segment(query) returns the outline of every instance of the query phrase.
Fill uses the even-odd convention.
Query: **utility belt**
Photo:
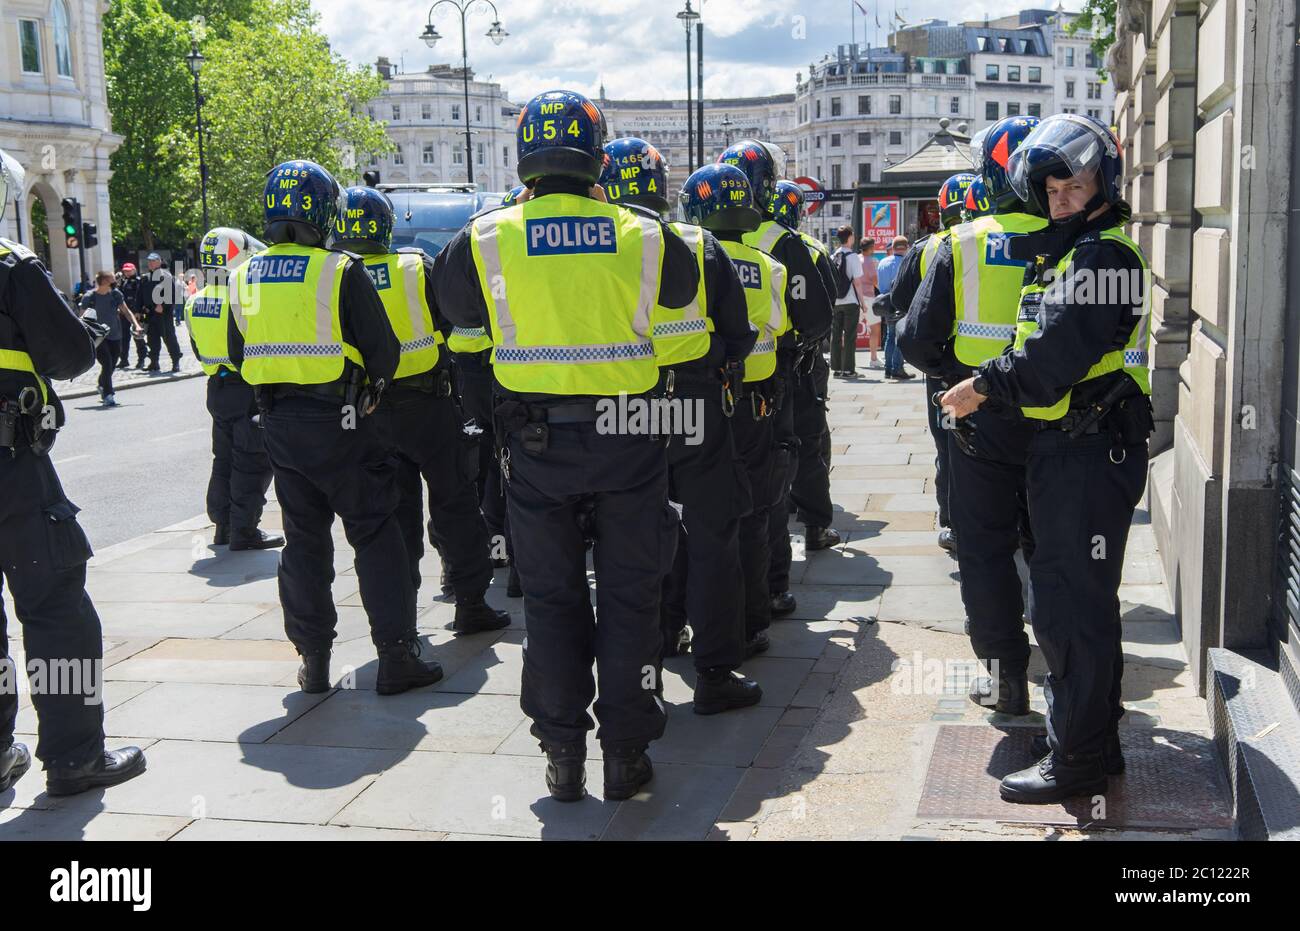
[[[431,395],[437,398],[450,398],[453,393],[453,380],[450,368],[446,367],[437,367],[419,374],[395,380],[390,390],[394,392],[415,392]]]
[[[738,403],[747,404],[755,421],[760,421],[774,416],[784,403],[785,389],[785,380],[778,369],[778,373],[760,382],[741,383],[742,391]]]
[[[1129,396],[1120,400],[1112,400],[1109,395],[1084,408],[1072,408],[1062,417],[1056,420],[1035,422],[1036,431],[1041,432],[1050,430],[1065,433],[1071,441],[1091,436],[1108,435],[1112,441],[1110,453],[1111,461],[1117,464],[1123,462],[1126,456],[1126,447],[1145,443],[1154,429],[1154,416],[1149,398],[1144,395]]]
[[[510,458],[506,435],[519,432],[522,446],[527,452],[537,455],[543,454],[549,446],[550,425],[594,423],[601,417],[595,400],[550,404],[530,403],[511,398],[498,401],[494,409],[494,438],[503,479],[508,483],[510,478]]]
[[[238,372],[224,367],[219,368],[217,372],[210,376],[210,381],[215,381],[218,387],[222,387],[227,384],[236,385],[245,385],[247,384]]]
[[[57,427],[42,428],[43,410],[40,393],[36,388],[26,387],[20,390],[16,399],[0,395],[0,450],[8,450],[11,458],[21,449],[28,448],[37,455],[46,455],[53,446],[57,437]]]

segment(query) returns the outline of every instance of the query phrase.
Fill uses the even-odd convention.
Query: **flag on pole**
[[[863,4],[858,0],[854,0],[854,3],[860,12],[861,11],[864,16],[867,15],[867,10]]]

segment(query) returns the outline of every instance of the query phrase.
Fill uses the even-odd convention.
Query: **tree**
[[[1106,54],[1115,40],[1115,34],[1117,10],[1117,0],[1083,0],[1083,7],[1079,14],[1065,27],[1065,33],[1072,35],[1084,30],[1090,30],[1094,35],[1089,47],[1099,63],[1098,71],[1104,78],[1105,74],[1104,62]]]

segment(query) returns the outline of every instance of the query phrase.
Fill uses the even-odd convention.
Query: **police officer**
[[[193,351],[208,376],[206,407],[213,420],[212,435],[213,464],[206,497],[208,517],[215,523],[214,545],[228,545],[234,551],[272,548],[284,545],[283,536],[267,534],[258,527],[273,474],[259,424],[255,422],[257,410],[252,387],[242,380],[228,356],[229,305],[228,274],[267,246],[241,230],[219,227],[208,232],[200,244],[199,259],[205,275],[204,287],[186,302],[186,321]]]
[[[794,422],[794,404],[786,402],[797,366],[807,352],[818,352],[821,339],[830,330],[832,309],[831,298],[805,242],[774,218],[776,184],[783,173],[783,156],[777,146],[754,140],[742,140],[721,152],[718,162],[739,168],[746,176],[761,220],[757,228],[744,233],[743,243],[774,258],[786,268],[788,276],[788,310],[793,327],[780,338],[773,401],[773,441],[776,447],[774,498],[764,507],[781,509],[792,480],[799,442]],[[769,586],[769,615],[779,617],[791,614],[797,607],[793,594],[784,589],[774,590]],[[776,572],[778,584],[788,581],[788,561],[784,572]],[[784,511],[780,519],[789,520]]]
[[[78,508],[65,497],[48,452],[65,414],[49,379],[70,379],[88,370],[95,361],[95,347],[86,328],[60,296],[44,267],[27,248],[0,238],[0,489],[0,588],[7,583],[21,628],[28,669],[43,668],[52,686],[55,670],[75,670],[78,676],[63,688],[33,688],[32,700],[38,720],[37,758],[44,763],[48,795],[67,795],[121,783],[145,771],[145,758],[137,747],[105,751],[102,703],[94,697],[102,687],[102,640],[100,620],[85,589],[86,565],[92,551],[76,519]],[[32,759],[26,747],[13,741],[18,704],[16,686],[18,671],[8,654],[7,617],[0,601],[0,745],[0,794],[28,771]],[[0,221],[17,185],[0,157]]]
[[[698,226],[674,222],[670,227],[692,248],[701,277],[697,297],[683,309],[654,308],[652,336],[660,373],[657,394],[693,412],[689,428],[671,433],[668,439],[669,497],[683,507],[675,564],[666,581],[663,607],[665,655],[673,655],[682,648],[682,633],[689,618],[693,635],[694,662],[697,672],[693,708],[696,714],[711,714],[756,704],[763,694],[756,681],[733,674],[743,659],[745,636],[737,583],[741,576],[738,535],[740,517],[753,505],[736,466],[726,391],[739,389],[743,363],[758,335],[750,327],[744,291],[727,253],[710,232]],[[640,206],[661,216],[669,213],[667,166],[657,149],[638,137],[626,137],[607,144],[601,184],[610,203]]]
[[[665,712],[655,693],[655,669],[661,647],[659,616],[660,587],[675,550],[676,517],[667,503],[667,457],[661,440],[607,421],[612,407],[650,402],[658,377],[651,327],[655,307],[683,308],[697,297],[699,272],[692,250],[651,213],[605,203],[599,184],[606,130],[601,111],[581,94],[558,90],[536,95],[520,112],[517,133],[519,179],[530,188],[516,205],[482,213],[435,258],[437,306],[456,326],[488,328],[493,345],[497,432],[515,560],[523,587],[527,628],[521,703],[548,758],[547,783],[553,798],[576,801],[583,795],[588,707],[594,699],[604,757],[604,796],[610,799],[630,798],[653,775],[646,747],[663,733]],[[594,620],[585,568],[586,540],[578,519],[590,512],[598,620]],[[591,675],[594,658],[600,693]]]
[[[400,343],[400,358],[392,383],[383,394],[375,417],[399,455],[398,480],[402,496],[397,515],[404,536],[413,584],[418,593],[424,532],[422,480],[429,486],[430,534],[447,569],[445,577],[456,597],[454,631],[464,634],[500,629],[510,624],[508,613],[490,608],[483,599],[492,578],[487,528],[480,510],[474,481],[478,467],[478,435],[462,431],[463,418],[453,395],[452,375],[445,351],[444,321],[434,318],[432,310],[432,260],[420,249],[391,250],[394,213],[387,196],[371,187],[347,188],[333,238],[335,248],[360,254]]]
[[[256,392],[287,540],[279,565],[279,589],[288,638],[304,659],[297,678],[304,692],[323,692],[330,687],[329,658],[338,618],[330,589],[334,577],[331,526],[337,514],[353,549],[361,596],[379,658],[376,687],[381,694],[393,694],[438,681],[441,667],[419,661],[420,644],[415,630],[415,594],[397,514],[399,496],[394,465],[372,412],[398,367],[400,346],[361,259],[324,248],[339,213],[340,188],[326,170],[307,160],[284,162],[268,173],[264,196],[265,230],[271,246],[236,269],[230,279],[231,320],[228,329],[231,361]]]
[[[754,201],[747,176],[736,166],[719,163],[699,169],[687,179],[679,196],[686,219],[713,232],[734,265],[743,289],[750,322],[757,331],[757,339],[746,358],[739,392],[735,393],[732,423],[736,454],[744,464],[753,502],[752,511],[742,518],[739,528],[747,657],[769,649],[768,627],[771,621],[771,599],[768,584],[771,557],[768,530],[769,513],[779,496],[773,420],[780,388],[777,345],[790,326],[790,281],[785,267],[767,254],[742,242],[747,234],[760,226],[762,215]]]
[[[1040,763],[1004,778],[999,792],[1006,801],[1041,803],[1106,791],[1107,777],[1123,770],[1118,734],[1123,663],[1118,594],[1128,530],[1145,485],[1152,418],[1149,400],[1149,269],[1140,248],[1122,231],[1131,209],[1121,198],[1122,154],[1109,129],[1093,118],[1064,113],[1045,120],[1012,155],[1008,166],[1015,193],[1051,219],[1051,228],[1023,243],[1034,256],[1032,276],[1022,294],[1014,347],[980,365],[976,376],[953,387],[942,400],[960,417],[994,401],[1018,407],[1033,426],[1027,465],[1029,508],[1036,545],[1029,563],[1033,628],[1049,669],[1044,688],[1048,707],[1048,733]]]
[[[773,595],[773,616],[791,613],[795,599],[788,592],[792,556],[787,517],[792,510],[804,525],[805,551],[812,552],[838,545],[841,541],[840,533],[829,526],[834,514],[829,482],[831,440],[826,415],[830,369],[820,347],[809,346],[802,352],[792,373],[792,403],[790,412],[797,440],[797,458],[793,464],[786,495],[771,512],[769,522],[769,541],[772,551],[769,588]],[[803,213],[804,191],[797,183],[782,179],[775,186],[774,201],[770,212],[777,223],[801,239],[814,263],[827,295],[833,295],[836,289],[835,272],[826,245],[798,228]]]
[[[1025,630],[1022,585],[1015,561],[1024,509],[1025,461],[1031,430],[1013,407],[992,404],[949,432],[949,511],[960,545],[957,552],[968,631],[976,656],[989,668],[990,678],[974,678],[970,699],[1010,715],[1029,714],[1027,667],[1031,651]],[[1045,228],[1047,220],[1030,214],[1009,183],[1006,171],[1007,159],[1038,122],[1031,118],[1011,117],[994,124],[984,138],[981,172],[995,214],[953,227],[950,235],[939,242],[899,334],[905,358],[949,387],[963,380],[981,363],[1000,354],[1015,337],[1015,317],[1027,262],[1013,256],[1015,239]]]
[[[900,318],[900,340],[902,331],[901,317],[906,314],[938,247],[950,234],[952,227],[964,219],[966,195],[976,175],[972,173],[958,173],[945,180],[939,190],[937,198],[940,208],[942,229],[933,235],[923,236],[911,245],[904,257],[889,294],[894,311]],[[948,457],[948,439],[942,426],[939,408],[930,401],[944,387],[939,379],[925,375],[929,428],[936,446],[935,473],[935,486],[940,528],[937,545],[951,553],[956,550],[956,537],[951,527],[949,508]]]

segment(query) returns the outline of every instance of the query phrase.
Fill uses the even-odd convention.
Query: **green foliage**
[[[210,222],[260,232],[263,177],[276,164],[296,157],[318,161],[346,185],[359,175],[350,152],[384,153],[389,147],[382,124],[368,118],[365,105],[382,91],[382,81],[367,68],[354,68],[331,50],[308,0],[115,0],[105,21],[105,47],[114,130],[126,138],[112,163],[113,224],[117,240],[138,241],[148,248],[159,242],[177,246],[203,235],[193,78],[184,60],[194,36],[206,60],[201,72]]]
[[[1115,40],[1115,34],[1117,11],[1117,0],[1083,0],[1083,7],[1078,16],[1066,26],[1065,32],[1072,35],[1080,31],[1091,30],[1094,35],[1089,47],[1099,62],[1098,72],[1101,76],[1106,77],[1103,63],[1106,54]]]

